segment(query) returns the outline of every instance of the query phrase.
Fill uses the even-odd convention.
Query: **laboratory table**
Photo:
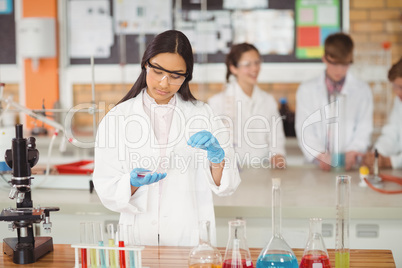
[[[189,253],[192,248],[184,247],[166,247],[146,246],[142,253],[143,267],[158,268],[175,268],[188,267],[187,262]],[[392,267],[396,267],[394,261],[392,253],[390,250],[366,250],[352,249],[350,256],[350,268],[356,267],[375,268],[381,267],[384,268]],[[54,251],[46,255],[35,263],[23,265],[25,267],[39,267],[44,268],[49,267],[56,268],[67,267],[71,268],[74,267],[74,250],[70,245],[64,244],[56,244],[54,247]],[[2,254],[0,257],[0,267],[23,267],[12,263],[11,258]],[[251,248],[250,250],[254,265],[261,250],[262,249],[255,248]],[[299,262],[300,262],[303,253],[303,249],[293,249]],[[335,257],[333,249],[329,249],[330,260],[333,267],[334,267],[334,259]],[[226,248],[219,248],[223,256]],[[2,248],[2,243],[0,247]]]
[[[291,166],[283,170],[263,168],[246,168],[240,169],[241,183],[238,188],[232,195],[222,197],[214,195],[215,212],[217,216],[231,218],[239,216],[247,218],[271,218],[272,186],[272,178],[281,178],[281,194],[282,218],[295,218],[304,219],[312,217],[319,217],[327,219],[334,219],[336,215],[335,206],[335,184],[337,175],[347,175],[351,176],[350,214],[352,219],[402,219],[402,210],[401,195],[395,194],[383,194],[366,187],[359,187],[360,178],[357,168],[351,171],[337,170],[328,172],[320,170],[312,165],[307,164],[303,166]],[[389,182],[384,182],[383,189],[388,190],[402,190],[401,185]],[[380,170],[381,173],[402,178],[402,170]]]

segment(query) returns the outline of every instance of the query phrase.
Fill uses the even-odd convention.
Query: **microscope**
[[[12,148],[5,151],[5,159],[6,163],[12,170],[12,177],[10,183],[12,187],[8,197],[11,199],[16,199],[16,208],[11,208],[3,209],[0,215],[0,220],[9,222],[9,230],[17,229],[17,238],[3,238],[3,249],[4,253],[12,258],[14,263],[19,264],[26,264],[33,263],[46,254],[53,251],[53,244],[52,237],[34,237],[34,225],[43,221],[43,225],[45,232],[49,233],[51,228],[50,215],[50,211],[59,211],[59,207],[33,207],[33,202],[31,198],[31,180],[34,179],[31,175],[31,168],[35,166],[39,159],[39,151],[36,149],[35,138],[31,137],[27,139],[23,138],[23,129],[21,124],[15,125],[16,131],[16,137],[12,139]]]

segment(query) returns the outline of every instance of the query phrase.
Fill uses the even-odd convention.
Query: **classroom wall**
[[[349,0],[350,4],[349,17],[349,31],[355,43],[356,48],[355,52],[375,49],[381,51],[384,42],[389,42],[391,45],[390,49],[391,61],[394,62],[402,55],[402,0]],[[96,103],[101,102],[107,111],[121,99],[130,88],[137,74],[126,76],[127,85],[122,85],[117,83],[107,82],[98,82],[95,87],[96,91]],[[259,85],[262,89],[272,94],[278,101],[282,96],[287,98],[291,109],[295,109],[295,94],[300,81],[291,80],[292,82],[269,83],[263,82]],[[91,102],[91,83],[76,81],[71,85],[66,85],[61,78],[60,91],[61,98],[66,95],[65,91],[73,91],[66,94],[71,95],[73,107],[78,104]],[[223,83],[215,83],[203,84],[192,83],[191,88],[195,96],[201,100],[206,101],[211,96],[219,92],[223,89]],[[92,128],[92,115],[80,113],[74,117],[76,129],[85,131]],[[375,115],[375,123],[378,128],[386,121],[387,112],[382,112]],[[13,87],[15,91],[15,84],[5,86],[5,94],[9,94]],[[381,102],[381,93],[375,97],[376,102]],[[100,81],[99,76],[97,76],[95,81]],[[374,82],[370,81],[370,85],[374,86]],[[224,79],[224,73],[222,73],[222,82]],[[386,84],[386,79],[380,83]]]
[[[390,47],[392,62],[394,62],[402,56],[402,0],[350,0],[349,23],[350,21],[350,34],[355,42],[356,52],[372,49],[377,49],[381,50],[384,42],[390,42]],[[295,96],[299,83],[262,83],[258,85],[264,90],[272,94],[277,101],[282,97],[287,97],[290,108],[294,110],[296,105]],[[113,84],[102,84],[96,86],[97,100],[104,101],[107,107],[116,103],[120,100],[131,86],[131,83],[125,86]],[[219,83],[203,84],[196,84],[192,83],[191,88],[194,95],[201,100],[206,101],[211,96],[219,92],[223,89],[223,84]],[[91,84],[82,84],[80,85],[74,85],[74,105],[90,101],[91,95],[90,96]],[[77,118],[77,127],[90,126],[92,121],[92,115],[81,114]],[[379,129],[386,121],[387,112],[376,112],[374,117],[375,125]],[[377,102],[382,101],[381,93],[380,96],[374,96]],[[373,87],[374,83],[369,83]],[[201,93],[200,90],[207,91]]]
[[[385,42],[391,42],[391,51],[393,62],[394,62],[402,56],[402,0],[350,0],[350,33],[354,40],[357,49],[363,49],[369,47],[380,47]]]

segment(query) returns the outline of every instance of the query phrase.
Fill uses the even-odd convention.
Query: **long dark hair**
[[[140,94],[141,90],[147,86],[146,81],[146,69],[145,67],[148,60],[161,53],[177,53],[183,58],[186,64],[186,72],[188,75],[178,91],[184,101],[192,101],[196,100],[192,94],[189,87],[189,83],[192,79],[192,76],[194,61],[191,44],[186,36],[182,32],[174,30],[168,30],[156,36],[147,47],[142,58],[141,65],[141,73],[132,87],[129,91],[118,103],[118,104],[135,97]]]
[[[388,73],[388,77],[389,81],[393,82],[395,80],[399,77],[402,78],[402,56],[399,61],[392,66]]]
[[[229,78],[231,74],[230,67],[232,65],[236,67],[242,55],[246,52],[252,50],[256,51],[259,55],[259,52],[257,48],[253,45],[248,43],[240,43],[242,44],[237,44],[232,46],[230,51],[229,54],[227,54],[225,63],[227,68],[226,77],[227,82],[229,82]]]

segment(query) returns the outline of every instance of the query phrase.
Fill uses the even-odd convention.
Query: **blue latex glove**
[[[202,149],[207,151],[208,152],[207,156],[208,160],[214,163],[221,163],[223,160],[225,156],[225,152],[224,151],[221,147],[218,141],[209,131],[203,130],[198,132],[191,136],[187,143],[189,145],[193,147]]]
[[[157,182],[162,179],[166,177],[167,173],[148,173],[143,177],[138,175],[138,173],[146,172],[151,170],[149,170],[141,168],[135,168],[131,171],[130,176],[130,184],[135,187],[138,187],[151,184]]]

